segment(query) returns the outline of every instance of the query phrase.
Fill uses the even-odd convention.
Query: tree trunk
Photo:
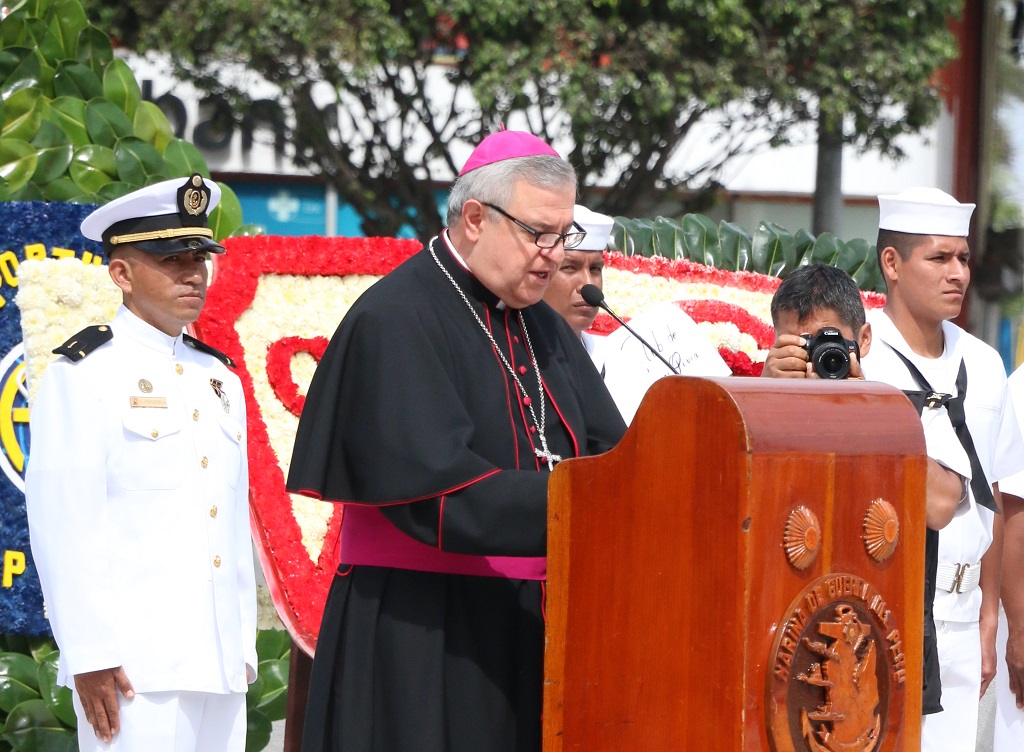
[[[817,125],[818,140],[815,188],[813,201],[812,232],[816,237],[824,232],[840,233],[843,210],[843,200],[841,184],[842,174],[842,125],[841,118],[833,118],[820,112]]]

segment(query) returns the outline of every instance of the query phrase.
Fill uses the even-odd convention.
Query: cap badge
[[[199,174],[193,174],[184,190],[180,195],[181,204],[179,210],[184,212],[192,216],[198,216],[204,213],[209,202],[209,192],[206,187],[202,178]]]
[[[151,382],[146,379],[140,379],[138,382],[138,387],[140,391],[147,394],[152,392],[153,388]]]

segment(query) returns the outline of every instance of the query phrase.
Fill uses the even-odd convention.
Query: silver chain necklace
[[[498,346],[496,340],[475,309],[462,289],[438,258],[433,247],[436,237],[428,245],[430,255],[463,300],[514,381],[523,398],[527,408],[538,431],[541,449],[534,448],[535,455],[547,463],[549,470],[553,470],[554,464],[562,460],[562,456],[552,453],[548,447],[545,431],[546,417],[544,391],[539,367],[521,310],[518,313],[519,321],[537,379],[538,387],[538,398],[540,402],[540,419],[538,419],[531,400],[513,367]]]

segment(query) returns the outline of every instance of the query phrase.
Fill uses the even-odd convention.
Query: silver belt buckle
[[[971,565],[967,563],[956,564],[956,573],[950,586],[947,592],[952,593],[962,594],[961,586],[964,576]]]

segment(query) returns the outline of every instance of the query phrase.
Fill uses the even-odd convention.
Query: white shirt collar
[[[119,308],[112,323],[115,331],[120,334],[124,334],[143,345],[173,358],[176,349],[181,339],[181,335],[171,337],[143,320],[133,313],[122,304]]]

